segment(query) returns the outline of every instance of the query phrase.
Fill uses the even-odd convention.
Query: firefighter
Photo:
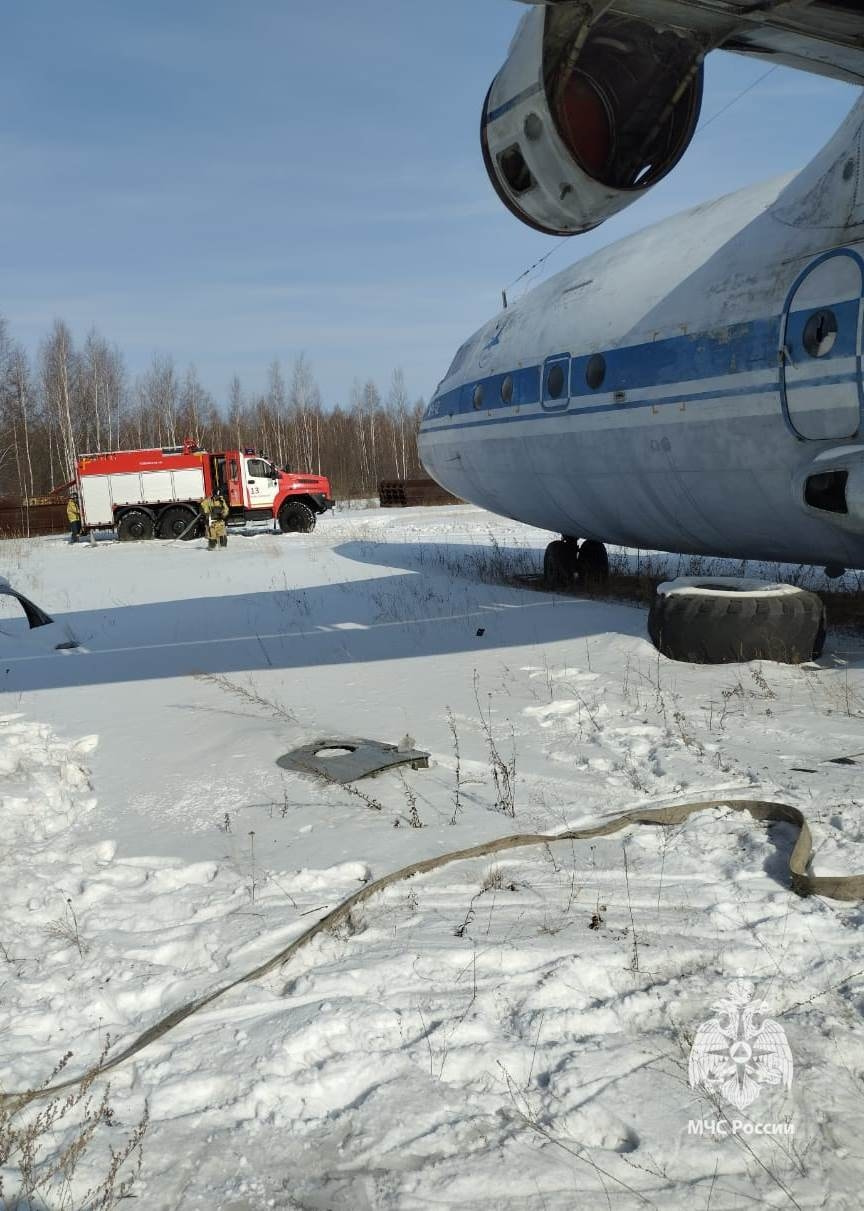
[[[227,547],[227,535],[226,520],[229,514],[229,508],[219,488],[215,487],[211,495],[201,501],[201,508],[206,520],[206,528],[208,543],[207,550],[214,550],[217,545],[222,548]]]
[[[77,543],[81,532],[81,516],[77,493],[73,492],[69,496],[66,509],[70,530],[70,543]]]

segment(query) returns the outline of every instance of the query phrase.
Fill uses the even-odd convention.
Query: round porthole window
[[[560,398],[563,392],[565,379],[563,367],[559,364],[554,364],[549,370],[547,376],[547,393],[550,398],[555,399]]]
[[[606,376],[606,362],[603,354],[595,354],[590,357],[586,365],[585,376],[587,385],[593,390],[595,390],[602,386]]]
[[[543,127],[541,119],[537,114],[532,112],[528,114],[524,122],[523,128],[527,138],[532,141],[536,141],[542,136]]]
[[[474,389],[473,396],[473,406],[476,410],[483,407],[484,393],[482,384],[477,384]]]
[[[802,339],[805,350],[812,357],[817,358],[826,356],[834,347],[838,333],[837,319],[832,310],[819,310],[809,317],[805,325]]]
[[[502,401],[506,404],[511,404],[513,393],[513,381],[512,376],[508,375],[501,381],[500,394]]]

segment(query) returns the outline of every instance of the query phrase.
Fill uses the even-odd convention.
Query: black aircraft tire
[[[287,501],[281,508],[278,515],[278,521],[280,529],[283,533],[287,532],[294,533],[307,533],[314,530],[316,522],[315,514],[308,506],[301,501]]]
[[[543,570],[544,587],[554,590],[562,589],[572,586],[576,572],[577,560],[575,544],[566,542],[562,540],[556,540],[547,545],[544,553]]]
[[[764,659],[793,664],[818,658],[824,646],[826,626],[824,605],[818,595],[792,586],[731,577],[684,578],[659,586],[649,613],[648,630],[653,644],[664,655],[674,660],[710,664],[730,663]]]
[[[576,571],[581,585],[588,589],[601,589],[609,580],[609,562],[607,550],[603,543],[595,540],[586,540],[580,545],[576,562]]]
[[[154,525],[152,516],[143,510],[133,509],[123,514],[117,524],[117,534],[119,541],[135,541],[152,539],[154,535]]]

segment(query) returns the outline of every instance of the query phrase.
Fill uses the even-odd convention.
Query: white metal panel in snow
[[[112,502],[115,507],[119,505],[142,503],[141,478],[139,473],[122,473],[109,475]]]
[[[110,525],[113,521],[108,476],[87,476],[81,478],[81,495],[82,517],[85,525],[89,526]]]
[[[179,469],[171,472],[174,484],[174,499],[183,501],[200,500],[206,496],[203,470],[202,466],[197,468]]]
[[[160,503],[174,500],[172,481],[172,471],[162,470],[164,471],[141,472],[141,480],[143,495],[142,500],[151,503]]]

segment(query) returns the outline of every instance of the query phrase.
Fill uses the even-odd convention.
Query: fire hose
[[[54,1095],[108,1073],[235,988],[257,980],[284,965],[315,938],[347,920],[352,910],[392,885],[406,879],[431,872],[456,861],[464,861],[519,848],[606,837],[636,823],[671,827],[684,823],[691,815],[722,806],[736,812],[747,812],[757,822],[790,824],[799,830],[788,864],[790,891],[802,897],[815,895],[841,901],[864,900],[864,875],[816,875],[808,872],[813,849],[811,831],[803,813],[793,806],[769,801],[716,799],[650,809],[635,809],[593,826],[550,834],[513,834],[486,841],[467,848],[416,861],[369,882],[343,900],[273,956],[251,970],[172,1010],[128,1043],[119,1053],[77,1076],[29,1091],[0,1094],[0,1104],[13,1114],[35,1100]]]

